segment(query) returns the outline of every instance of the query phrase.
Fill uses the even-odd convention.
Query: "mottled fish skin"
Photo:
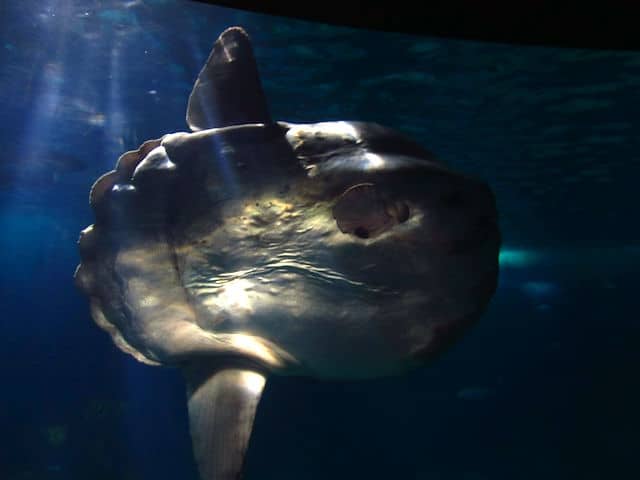
[[[241,28],[233,27],[220,34],[189,98],[187,121],[192,131],[167,134],[121,156],[114,170],[97,179],[89,195],[96,222],[82,232],[79,242],[81,262],[74,277],[79,288],[89,296],[93,320],[110,334],[118,347],[146,364],[179,366],[185,376],[194,453],[202,480],[239,479],[256,409],[268,374],[303,375],[321,378],[362,379],[402,373],[428,362],[456,341],[483,313],[496,289],[500,240],[494,195],[484,182],[450,170],[416,142],[389,128],[373,123],[344,121],[297,124],[271,120],[248,37]]]

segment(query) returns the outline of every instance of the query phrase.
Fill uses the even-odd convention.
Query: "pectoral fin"
[[[237,368],[227,368],[207,371],[199,369],[190,369],[185,371],[188,389],[188,411],[194,455],[202,480],[236,480],[241,479],[245,454],[251,433],[256,411],[266,380],[264,375],[253,370]]]

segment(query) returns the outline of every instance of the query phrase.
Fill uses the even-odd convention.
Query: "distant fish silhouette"
[[[88,167],[88,162],[83,156],[73,153],[67,153],[60,150],[43,148],[32,153],[22,154],[12,151],[4,158],[13,158],[18,160],[12,163],[0,163],[0,189],[7,189],[11,187],[22,188],[46,188],[59,181],[66,175],[85,171]]]
[[[88,161],[81,156],[75,153],[68,153],[60,150],[50,149],[33,156],[27,157],[23,159],[24,164],[34,169],[45,171],[54,172],[61,174],[80,172],[86,170],[88,166]]]

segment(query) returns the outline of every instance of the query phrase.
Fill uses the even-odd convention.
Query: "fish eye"
[[[404,201],[392,200],[373,183],[364,183],[350,187],[339,197],[333,208],[333,216],[341,232],[363,239],[374,238],[397,225],[407,221],[410,216],[410,208]]]
[[[370,238],[369,237],[369,233],[367,229],[364,227],[360,226],[355,229],[353,233],[358,237],[364,239]]]

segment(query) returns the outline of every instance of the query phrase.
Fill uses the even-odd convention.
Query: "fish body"
[[[185,375],[194,452],[203,480],[235,479],[239,475],[260,396],[268,375],[301,375],[319,378],[362,379],[402,373],[425,364],[443,351],[481,316],[496,288],[500,240],[494,196],[486,183],[450,169],[417,143],[390,128],[372,123],[349,121],[294,124],[271,119],[248,36],[236,26],[221,33],[193,88],[186,115],[191,131],[168,134],[120,157],[115,169],[99,178],[89,196],[97,221],[82,232],[79,242],[82,261],[75,275],[78,286],[89,296],[93,320],[110,333],[117,346],[145,363],[177,366]]]

